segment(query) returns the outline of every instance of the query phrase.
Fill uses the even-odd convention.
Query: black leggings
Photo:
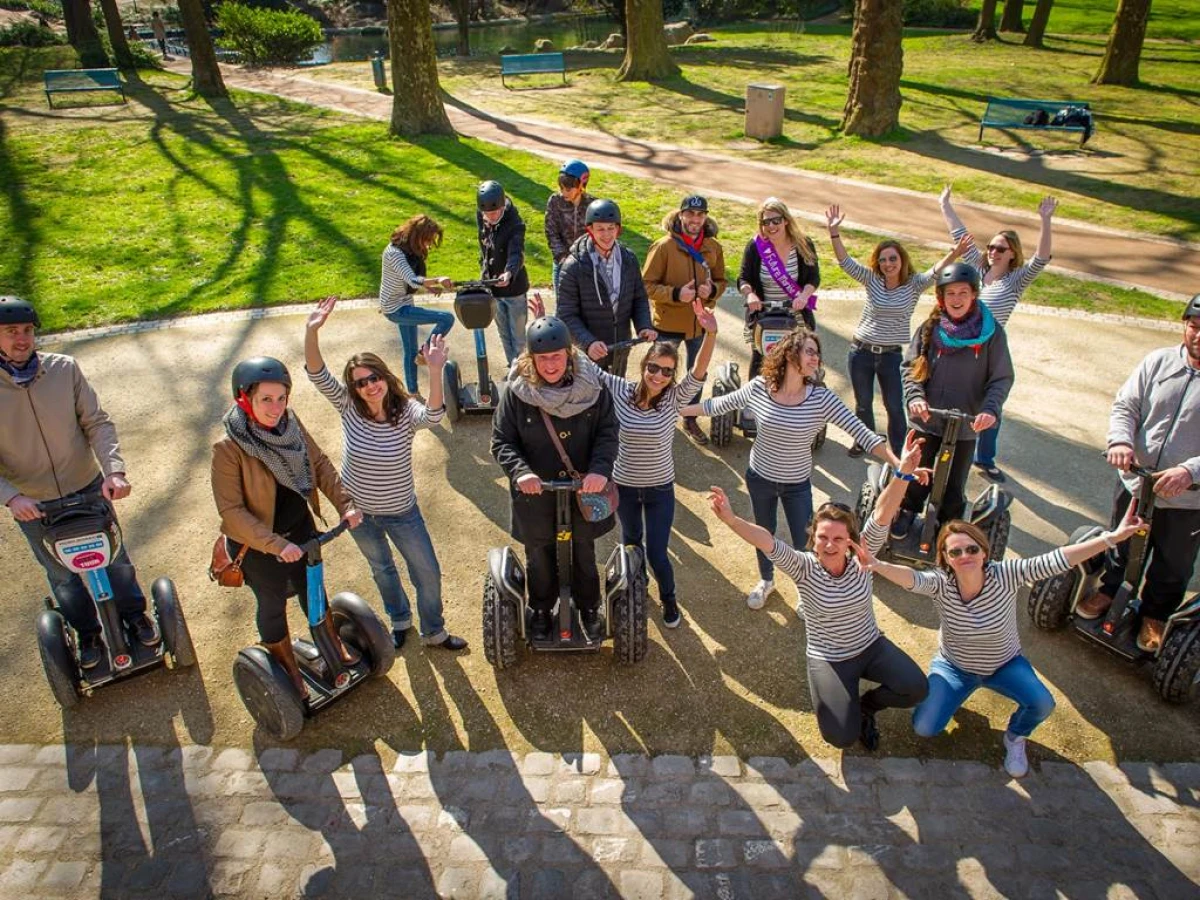
[[[861,729],[861,711],[875,712],[889,708],[911,708],[921,702],[928,693],[927,677],[913,660],[884,636],[880,636],[861,653],[847,660],[832,662],[808,657],[807,663],[810,692],[820,731],[825,741],[839,748],[848,748],[858,740]],[[864,679],[880,685],[859,697],[859,682]]]
[[[559,588],[556,541],[525,546],[528,592],[530,606],[535,610],[550,611],[556,602]],[[573,563],[572,568],[571,588],[576,607],[582,611],[598,609],[600,602],[599,576],[597,572],[594,539],[580,536],[575,532],[572,538]]]
[[[289,637],[286,608],[288,597],[297,596],[304,620],[307,624],[307,564],[304,558],[294,563],[283,563],[276,556],[250,549],[243,560],[243,568],[246,584],[252,589],[257,602],[256,623],[261,640],[265,643],[276,643]],[[230,553],[233,557],[240,549],[239,545],[230,541]]]
[[[958,440],[955,457],[950,472],[939,516],[939,527],[950,520],[962,517],[966,506],[965,487],[974,456],[975,442],[974,437],[970,440]],[[920,513],[931,491],[931,485],[922,485],[916,480],[909,485],[902,503],[902,509]],[[918,431],[916,436],[924,440],[921,452],[920,466],[932,468],[942,444],[942,435]]]

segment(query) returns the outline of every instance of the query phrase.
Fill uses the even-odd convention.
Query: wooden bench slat
[[[506,76],[549,73],[560,73],[565,84],[565,63],[564,54],[560,52],[520,54],[501,55],[501,78],[504,85]]]

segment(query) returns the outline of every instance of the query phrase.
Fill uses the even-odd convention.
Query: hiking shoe
[[[146,613],[142,612],[125,620],[126,627],[131,631],[138,642],[147,647],[156,647],[162,639],[156,623]]]
[[[1011,778],[1021,778],[1028,774],[1029,766],[1026,754],[1026,737],[1013,736],[1006,732],[1004,736],[1004,745],[1006,753],[1004,763],[1004,769]]]
[[[875,719],[874,711],[868,711],[864,709],[861,713],[860,742],[867,751],[874,752],[880,747],[880,734]]]
[[[765,605],[766,599],[770,593],[774,591],[775,587],[773,580],[769,581],[761,579],[749,593],[746,602],[749,608],[755,610],[761,609]]]
[[[1138,634],[1137,643],[1138,648],[1144,652],[1155,653],[1161,648],[1165,625],[1164,621],[1144,617]]]
[[[908,536],[915,518],[915,512],[908,510],[902,508],[897,514],[890,527],[890,536],[895,539],[900,540]]]
[[[994,464],[987,465],[977,462],[972,465],[977,469],[989,480],[995,483],[1003,483],[1007,480],[1005,474]]]
[[[1113,598],[1102,591],[1097,591],[1081,600],[1077,605],[1074,611],[1075,615],[1082,619],[1089,620],[1094,620],[1105,614],[1113,603]]]
[[[856,443],[847,450],[847,456],[851,458],[859,458],[863,456],[866,449]]]
[[[663,625],[667,628],[671,629],[678,628],[682,620],[681,614],[676,601],[672,599],[663,602]]]
[[[704,434],[695,418],[684,418],[684,430],[692,441],[700,446],[706,446],[709,442],[708,436]]]
[[[594,643],[603,639],[603,622],[597,609],[591,609],[581,611],[581,621],[584,634],[587,640]]]
[[[79,664],[82,669],[87,670],[94,668],[104,659],[105,647],[100,631],[95,633],[81,636],[79,642]]]
[[[552,628],[551,617],[549,611],[543,610],[535,610],[533,614],[532,627],[531,625],[532,638],[537,641],[543,641],[550,639]]]

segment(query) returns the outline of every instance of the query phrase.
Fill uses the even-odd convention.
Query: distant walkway
[[[830,203],[839,202],[852,216],[848,226],[924,244],[946,245],[948,240],[935,196],[744,160],[712,152],[653,143],[534,120],[502,118],[454,101],[446,107],[453,125],[461,134],[557,160],[577,156],[600,168],[751,203],[771,195],[780,196],[802,217],[823,223],[823,211]],[[1174,299],[1185,299],[1200,290],[1200,246],[1061,219],[1054,226],[1054,264],[1050,271],[1142,290]],[[233,65],[221,68],[227,84],[246,90],[274,95],[384,121],[390,118],[391,97],[371,91],[307,78],[295,71],[262,70],[248,71]],[[1036,212],[1009,210],[962,201],[955,205],[981,242],[1003,227],[1017,227],[1030,250],[1039,231]],[[169,65],[175,71],[190,75],[190,61],[177,60]]]

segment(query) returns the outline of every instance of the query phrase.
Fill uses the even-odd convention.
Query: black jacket
[[[477,211],[477,226],[481,255],[481,273],[483,278],[496,278],[506,271],[510,273],[510,280],[507,286],[491,288],[496,297],[512,297],[527,293],[529,286],[529,280],[524,261],[525,224],[510,200],[506,198],[504,212],[494,228],[486,226],[481,212]]]
[[[491,453],[509,477],[512,502],[510,532],[515,539],[525,544],[541,544],[555,540],[555,493],[550,491],[535,495],[521,494],[516,487],[517,478],[527,474],[536,474],[546,480],[569,478],[546,429],[539,409],[518,398],[510,388],[503,392],[493,419]],[[569,459],[580,474],[595,473],[611,479],[619,444],[619,427],[610,393],[602,388],[593,406],[564,420],[551,416]],[[576,535],[594,539],[614,528],[615,515],[599,523],[585,523],[572,496],[573,525]]]
[[[596,340],[609,344],[631,337],[631,323],[637,332],[653,328],[648,298],[637,259],[632,251],[620,245],[616,248],[620,255],[620,285],[616,307],[610,303],[590,253],[593,241],[585,234],[575,242],[562,264],[558,289],[556,313],[568,327],[576,344],[584,350]]]
[[[763,283],[761,275],[762,261],[754,239],[748,241],[744,251],[737,285],[749,284],[758,298],[763,299]],[[819,262],[815,262],[810,266],[805,261],[803,256],[799,256],[799,267],[796,282],[802,289],[805,284],[811,284],[816,288],[820,286]],[[804,238],[811,252],[816,256],[815,247],[810,239]]]

